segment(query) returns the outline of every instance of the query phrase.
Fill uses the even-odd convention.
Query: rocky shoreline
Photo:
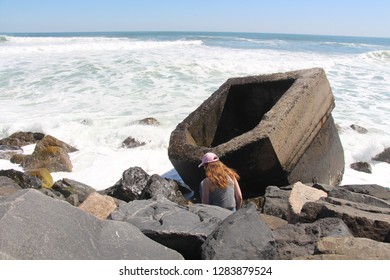
[[[264,196],[246,199],[244,207],[235,213],[215,206],[199,204],[188,199],[190,190],[176,181],[164,178],[156,174],[149,175],[141,167],[129,167],[115,185],[103,190],[97,191],[92,187],[70,179],[63,179],[56,182],[50,181],[50,172],[64,166],[66,155],[76,149],[63,142],[48,135],[28,133],[21,137],[11,137],[15,143],[0,140],[0,145],[8,145],[7,151],[13,152],[9,159],[20,156],[24,172],[13,170],[0,170],[0,259],[193,259],[197,260],[220,259],[254,259],[277,260],[306,259],[377,259],[390,260],[390,189],[376,185],[354,185],[334,187],[317,183],[304,184],[300,182],[284,187],[267,186]],[[36,145],[33,155],[21,155],[20,148],[33,140]]]

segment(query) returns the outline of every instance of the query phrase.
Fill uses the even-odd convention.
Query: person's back
[[[236,206],[236,203],[234,191],[234,182],[229,177],[229,183],[228,187],[224,189],[217,186],[215,186],[214,191],[210,191],[210,202],[212,205],[216,205],[230,210],[235,210]]]

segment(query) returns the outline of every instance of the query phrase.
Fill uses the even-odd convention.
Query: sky
[[[386,0],[0,0],[0,33],[59,32],[155,31],[194,31],[241,32],[329,35],[359,36],[374,37],[390,37],[390,1]]]

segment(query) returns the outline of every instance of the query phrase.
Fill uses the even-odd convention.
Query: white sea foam
[[[315,44],[310,43],[310,51],[305,51],[305,42],[292,43],[282,40],[267,41],[248,38],[243,39],[244,43],[259,44],[260,47],[234,45],[225,36],[222,43],[210,36],[164,40],[136,38],[80,37],[29,37],[1,36],[0,53],[0,106],[2,114],[0,121],[0,139],[16,131],[38,131],[50,134],[77,147],[80,151],[70,154],[74,167],[72,173],[53,173],[55,180],[66,176],[100,189],[111,186],[119,179],[123,171],[132,166],[141,166],[146,172],[176,176],[167,154],[170,133],[183,119],[230,77],[253,75],[288,71],[319,66],[325,69],[336,99],[336,107],[333,113],[336,123],[342,127],[340,134],[345,152],[346,170],[343,183],[376,183],[390,187],[390,164],[373,162],[371,157],[390,146],[390,135],[388,127],[390,120],[390,68],[387,62],[389,51],[381,50],[359,53],[346,53],[332,52],[327,49],[314,51]],[[354,161],[369,161],[373,166],[373,175],[363,174],[348,167]],[[134,149],[121,148],[121,142],[130,135],[147,145]],[[152,116],[162,122],[161,127],[133,125],[133,121]],[[362,135],[348,127],[352,124],[357,124],[367,128],[370,133]],[[0,168],[18,168],[7,161],[0,161]],[[273,50],[272,44],[279,46]],[[264,49],[261,45],[268,44]]]

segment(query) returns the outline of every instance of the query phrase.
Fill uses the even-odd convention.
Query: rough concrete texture
[[[168,153],[170,160],[186,184],[196,191],[205,172],[197,167],[204,153],[210,151],[216,153],[225,164],[237,170],[241,177],[240,183],[245,198],[264,193],[264,188],[270,185],[282,186],[292,184],[297,181],[308,182],[318,182],[330,185],[338,185],[342,177],[344,169],[344,157],[341,143],[331,113],[335,105],[333,95],[324,70],[320,68],[315,68],[282,73],[229,79],[194,111],[178,125],[171,135]]]

